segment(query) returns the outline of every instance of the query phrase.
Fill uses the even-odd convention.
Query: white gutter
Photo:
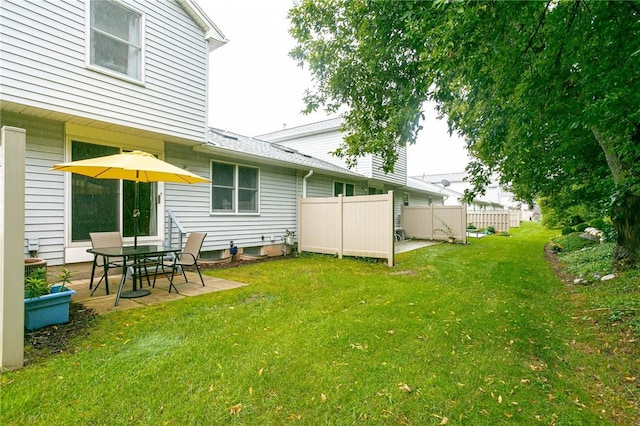
[[[313,170],[310,170],[308,174],[303,178],[303,198],[306,198],[307,186],[307,179],[311,177],[313,174],[314,173]]]

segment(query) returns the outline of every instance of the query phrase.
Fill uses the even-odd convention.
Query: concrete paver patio
[[[156,280],[155,288],[148,286],[146,279],[142,280],[142,288],[150,290],[151,293],[147,296],[132,299],[120,298],[118,306],[114,306],[117,291],[121,276],[117,274],[109,275],[109,286],[110,294],[106,295],[103,281],[92,297],[89,287],[91,264],[74,264],[67,267],[73,272],[72,283],[68,286],[77,292],[72,298],[73,302],[80,303],[86,307],[92,309],[99,314],[157,304],[217,291],[227,290],[246,286],[247,284],[209,276],[203,274],[204,285],[203,287],[196,272],[186,272],[189,282],[185,282],[183,275],[175,275],[174,284],[178,290],[178,295],[173,288],[169,294],[169,281],[165,276],[159,274]],[[50,267],[48,269],[48,274],[56,277],[61,267]],[[131,289],[132,284],[129,278],[125,283],[123,290]],[[99,275],[94,281],[94,285],[99,281]],[[150,280],[153,284],[153,275]]]

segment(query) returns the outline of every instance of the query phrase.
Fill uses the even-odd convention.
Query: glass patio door
[[[90,240],[89,232],[97,232],[118,231],[125,237],[134,237],[134,227],[133,214],[135,207],[135,182],[93,178],[72,173],[71,198],[71,242],[81,242]],[[139,207],[140,212],[138,228],[138,236],[143,237],[147,236],[158,237],[157,183],[139,183]],[[76,141],[72,141],[72,161],[116,154],[120,152],[120,148]]]

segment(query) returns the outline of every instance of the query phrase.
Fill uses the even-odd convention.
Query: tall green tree
[[[397,147],[416,142],[424,101],[435,100],[440,113],[448,118],[450,130],[463,136],[473,160],[468,167],[474,186],[468,197],[481,193],[494,172],[499,174],[502,184],[509,186],[520,199],[531,203],[537,196],[561,197],[564,204],[579,203],[608,211],[619,235],[613,261],[621,269],[640,263],[640,3],[634,1],[610,2],[572,1],[492,2],[340,0],[304,0],[290,11],[291,33],[297,43],[290,55],[311,72],[315,85],[304,94],[308,112],[323,106],[328,111],[344,110],[345,143],[336,153],[353,162],[362,154],[373,153],[383,156],[386,171],[393,170]]]

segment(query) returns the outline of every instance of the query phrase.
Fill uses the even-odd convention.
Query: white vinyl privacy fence
[[[320,198],[299,198],[298,219],[298,250],[317,253],[334,254],[341,258],[345,256],[357,256],[387,259],[389,266],[393,266],[394,248],[394,230],[393,191],[386,194],[364,196]]]
[[[403,206],[402,210],[401,219],[402,227],[407,238],[423,239],[428,240],[448,240],[450,236],[466,244],[466,227],[467,211],[466,206],[435,206]]]
[[[467,224],[473,224],[478,229],[483,229],[492,226],[496,232],[504,231],[508,232],[511,227],[520,227],[521,211],[517,209],[510,209],[508,210],[485,210],[469,211],[467,214]]]

